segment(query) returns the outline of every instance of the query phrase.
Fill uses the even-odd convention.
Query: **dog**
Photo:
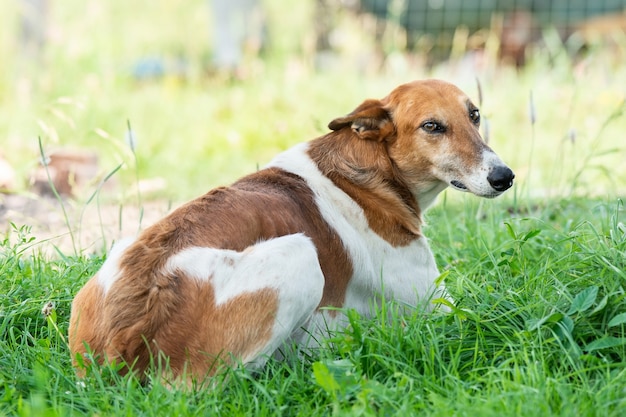
[[[170,378],[188,382],[209,377],[222,367],[242,365],[256,370],[288,344],[302,348],[313,346],[331,330],[346,326],[345,309],[353,309],[366,316],[372,314],[372,306],[383,300],[396,300],[404,305],[436,308],[432,301],[436,299],[444,310],[451,301],[439,279],[439,271],[422,229],[422,213],[446,187],[492,199],[513,186],[514,174],[480,137],[480,111],[463,92],[453,85],[439,80],[423,80],[400,85],[382,100],[368,99],[347,115],[330,121],[329,133],[279,154],[268,166],[225,187],[217,188],[179,208],[135,237],[116,243],[98,273],[87,282],[73,300],[69,328],[69,345],[79,374],[81,359],[125,364],[120,371],[143,375],[157,359],[166,361]]]

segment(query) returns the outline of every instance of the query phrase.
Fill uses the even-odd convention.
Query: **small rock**
[[[31,177],[31,184],[34,192],[40,195],[54,195],[51,183],[59,194],[63,196],[75,196],[78,188],[93,179],[98,174],[98,158],[95,153],[83,150],[68,150],[67,149],[54,152],[48,155],[47,167],[43,165],[37,168]]]

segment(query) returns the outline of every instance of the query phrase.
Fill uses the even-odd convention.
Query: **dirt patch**
[[[34,237],[31,249],[51,256],[58,256],[58,251],[66,255],[83,254],[100,254],[106,252],[114,241],[127,236],[134,236],[139,231],[159,220],[171,210],[171,204],[165,201],[153,201],[142,203],[140,207],[135,205],[98,204],[94,201],[87,205],[68,199],[59,200],[53,197],[15,194],[0,194],[0,233],[4,236],[9,236],[10,241],[17,242],[18,236],[13,225],[18,228],[25,225],[30,227],[30,236]]]

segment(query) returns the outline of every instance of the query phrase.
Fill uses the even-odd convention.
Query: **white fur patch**
[[[436,289],[434,283],[439,274],[434,258],[425,238],[421,238],[404,247],[394,247],[371,230],[362,208],[328,178],[322,174],[307,153],[308,144],[304,143],[290,149],[276,157],[269,166],[277,167],[296,174],[304,178],[315,195],[315,200],[323,217],[339,235],[350,257],[354,271],[348,287],[344,307],[353,308],[366,315],[371,314],[371,304],[375,297],[382,295],[412,305],[416,305],[429,298]],[[317,317],[318,326],[333,320],[328,314],[323,317]]]
[[[496,168],[506,166],[502,160],[491,150],[485,150],[482,155],[481,163],[471,172],[459,180],[467,187],[469,191],[476,195],[489,198],[499,196],[503,191],[494,190],[488,180],[489,173]]]
[[[459,154],[453,142],[449,141],[439,148],[439,152],[432,156],[434,174],[446,185],[450,185],[456,190],[464,192],[469,192],[478,196],[488,198],[493,198],[498,196],[504,192],[503,189],[499,191],[493,188],[488,179],[489,175],[494,169],[507,167],[501,159],[489,148],[483,145],[476,161],[470,164]]]
[[[257,365],[262,365],[265,357],[274,351],[299,327],[309,318],[321,301],[324,285],[324,278],[319,263],[315,246],[309,238],[301,234],[293,234],[264,241],[248,248],[242,252],[204,247],[193,247],[185,249],[169,259],[165,267],[167,272],[179,271],[192,278],[213,286],[216,304],[219,305],[247,292],[253,292],[269,288],[277,291],[279,296],[279,306],[276,316],[271,341],[262,351]]]
[[[102,287],[105,295],[107,293],[113,284],[119,277],[120,272],[119,261],[125,251],[135,240],[135,238],[124,238],[117,242],[113,247],[108,255],[106,260],[97,274],[97,278],[98,282]]]

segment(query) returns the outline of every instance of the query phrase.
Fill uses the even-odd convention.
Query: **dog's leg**
[[[311,240],[302,235],[290,235],[270,240],[256,245],[252,248],[250,263],[254,266],[259,260],[264,266],[264,278],[272,282],[279,292],[279,301],[273,328],[272,337],[267,344],[249,364],[250,368],[256,369],[264,365],[268,357],[286,342],[300,343],[306,339],[299,334],[305,332],[300,328],[306,324],[319,305],[323,292],[325,280],[317,256],[317,252]]]
[[[269,356],[309,319],[321,300],[324,282],[315,247],[310,239],[300,233],[271,239],[254,245],[241,252],[211,248],[196,247],[183,250],[168,261],[167,269],[177,275],[185,275],[184,284],[190,295],[185,307],[186,313],[180,317],[182,328],[190,316],[200,326],[196,332],[181,332],[180,340],[186,340],[192,372],[197,375],[210,374],[214,369],[210,357],[229,362],[239,362],[252,369],[263,366]],[[171,350],[164,341],[156,341],[165,353]],[[204,352],[195,356],[192,352]]]

